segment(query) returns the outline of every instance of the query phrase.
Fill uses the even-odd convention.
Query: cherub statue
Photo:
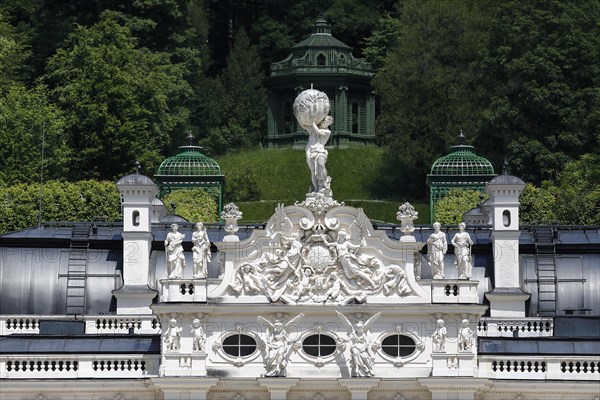
[[[266,287],[263,276],[258,273],[256,266],[251,263],[244,263],[239,266],[236,272],[234,282],[228,286],[237,294],[248,294],[253,293],[264,294]]]
[[[468,319],[463,319],[461,327],[458,333],[458,347],[459,351],[467,351],[471,349],[473,343],[474,335],[474,331],[470,328],[470,324]]]
[[[351,344],[350,349],[351,358],[350,362],[353,377],[369,377],[373,376],[373,370],[374,360],[372,354],[373,342],[369,339],[370,334],[369,329],[370,325],[381,315],[381,311],[375,314],[365,322],[359,321],[354,325],[347,319],[345,315],[336,310],[338,315],[345,323],[349,329],[348,334],[348,340]]]
[[[462,222],[458,224],[459,232],[455,234],[451,241],[455,248],[455,264],[459,271],[459,279],[469,279],[472,275],[472,270],[471,247],[473,243],[469,234],[465,232],[466,224]]]
[[[165,347],[167,351],[179,351],[181,346],[180,341],[182,328],[177,326],[177,321],[173,317],[169,322],[169,326],[166,331],[164,335],[164,339]]]
[[[386,296],[391,294],[397,289],[398,293],[402,296],[411,293],[412,291],[406,280],[405,273],[403,269],[399,265],[392,264],[387,267],[385,274],[386,281],[383,286],[383,292]]]
[[[434,346],[434,351],[445,351],[445,346],[447,331],[444,320],[439,318],[436,322],[436,329],[432,335],[432,339]]]
[[[192,241],[193,245],[192,249],[193,255],[194,269],[193,274],[194,278],[206,278],[208,275],[207,271],[209,263],[211,259],[210,242],[206,230],[201,222],[196,224],[196,231],[193,232],[192,237]]]
[[[264,361],[266,372],[260,376],[265,377],[285,376],[287,363],[288,363],[289,353],[293,346],[294,341],[290,339],[287,331],[287,327],[304,316],[304,312],[293,318],[285,324],[279,319],[272,323],[261,316],[257,317],[259,322],[263,322],[269,326],[265,343],[267,348],[267,353]]]
[[[435,222],[433,225],[435,231],[429,237],[427,241],[429,258],[429,264],[432,270],[433,279],[444,279],[444,256],[447,251],[447,245],[446,234],[440,231],[441,226],[439,222]]]
[[[193,350],[196,351],[205,350],[206,338],[203,329],[198,318],[196,318],[192,321],[191,330],[193,341]]]
[[[182,244],[185,234],[178,232],[178,225],[174,223],[171,226],[172,231],[168,233],[165,242],[164,241],[167,263],[167,274],[168,278],[173,279],[181,278],[183,273],[183,268],[186,266],[184,252]]]
[[[334,271],[330,273],[329,279],[327,284],[328,288],[325,294],[325,301],[331,300],[341,305],[346,304],[353,299],[356,299],[356,301],[361,302],[365,300],[365,296],[363,292],[359,290],[354,290],[348,287],[348,286],[344,281],[339,278],[338,273]]]

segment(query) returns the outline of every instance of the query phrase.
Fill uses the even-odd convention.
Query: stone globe
[[[321,91],[313,89],[308,89],[301,92],[296,98],[293,105],[294,114],[300,125],[304,127],[311,127],[314,121],[318,126],[326,118],[330,110],[330,103],[327,95]]]

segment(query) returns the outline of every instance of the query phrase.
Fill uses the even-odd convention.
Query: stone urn
[[[229,234],[224,237],[224,241],[239,241],[239,238],[236,234],[239,229],[237,221],[242,218],[242,213],[236,205],[232,202],[224,206],[221,217],[225,222],[224,230]]]
[[[401,231],[405,234],[400,239],[401,242],[412,242],[417,241],[412,234],[415,230],[413,221],[418,218],[418,212],[414,208],[409,202],[406,202],[400,206],[396,216],[401,223]]]

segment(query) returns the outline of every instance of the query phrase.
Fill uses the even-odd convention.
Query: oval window
[[[326,335],[319,334],[315,334],[307,337],[302,344],[303,351],[310,356],[319,357],[330,355],[334,353],[336,349],[337,345],[334,338]]]
[[[382,343],[382,349],[384,353],[390,356],[395,357],[405,357],[413,354],[416,349],[416,344],[414,340],[410,337],[405,335],[392,335],[385,338]]]
[[[225,353],[231,356],[238,357],[243,357],[252,355],[256,351],[257,345],[255,339],[248,335],[239,334],[235,335],[229,336],[223,340],[222,348]]]

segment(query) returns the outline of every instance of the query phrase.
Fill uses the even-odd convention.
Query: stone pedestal
[[[163,362],[160,367],[159,374],[162,377],[206,377],[206,363],[207,353],[203,351],[199,351],[197,352],[189,353],[169,352],[165,352],[163,356]]]
[[[267,388],[270,394],[270,400],[286,400],[287,393],[291,387],[294,387],[299,381],[299,379],[277,378],[260,378],[258,380],[260,385]]]
[[[374,387],[379,385],[381,379],[367,378],[355,378],[353,379],[338,379],[339,383],[350,391],[352,400],[367,400],[368,392]]]
[[[432,303],[478,303],[477,289],[478,287],[479,281],[469,280],[451,280],[447,279],[439,280],[431,280],[432,294]]]
[[[164,279],[159,281],[162,289],[161,291],[160,302],[206,302],[207,296],[207,281],[204,279]]]
[[[490,317],[496,317],[525,318],[525,301],[530,298],[530,294],[524,292],[519,288],[500,288],[496,287],[493,291],[484,294],[490,302]]]

